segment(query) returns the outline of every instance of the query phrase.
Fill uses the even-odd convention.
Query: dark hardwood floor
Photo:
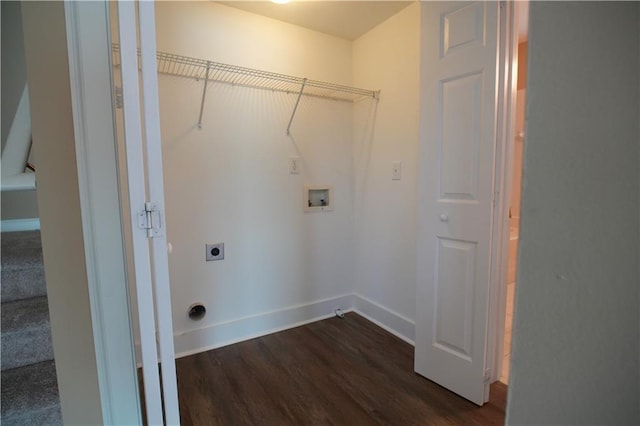
[[[491,402],[482,407],[478,407],[413,372],[413,347],[354,313],[348,313],[344,319],[333,318],[176,360],[181,418],[182,425],[364,425],[379,424],[402,425],[504,425],[506,386],[498,382],[491,386]]]

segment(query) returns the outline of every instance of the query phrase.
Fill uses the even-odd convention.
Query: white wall
[[[23,90],[26,83],[25,54],[24,50],[21,8],[21,1],[2,1],[1,6],[1,29],[2,33],[1,40],[1,59],[2,63],[1,84],[2,97],[1,102],[1,119],[3,124],[1,131],[1,144],[3,150]]]
[[[373,317],[377,310],[370,302],[383,306],[387,311],[388,325],[396,324],[408,340],[413,340],[413,324],[415,317],[416,249],[416,176],[418,141],[419,83],[419,47],[420,25],[419,3],[414,3],[353,42],[354,86],[373,87],[382,90],[379,105],[363,102],[356,104],[354,124],[354,170],[355,174],[354,209],[356,227],[355,260],[355,292],[366,301],[355,299],[358,310]],[[391,179],[392,161],[402,161],[402,177],[400,181]]]
[[[580,3],[531,2],[530,20],[527,117],[521,235],[507,424],[639,424],[639,306],[638,293],[639,177],[638,173],[639,135],[639,12],[637,3]]]
[[[351,43],[346,40],[327,35],[282,22],[214,3],[193,1],[179,2],[159,2],[156,8],[157,40],[159,50],[236,65],[261,69],[342,84],[351,84]]]
[[[38,167],[38,202],[40,211],[42,243],[56,368],[64,424],[101,424],[103,420],[101,408],[86,271],[76,163],[65,24],[64,6],[63,2],[23,2],[22,7],[27,72],[32,120],[33,147],[41,161]]]
[[[227,343],[323,315],[331,315],[336,307],[349,308],[350,298],[339,298],[353,291],[353,263],[352,104],[312,98],[303,98],[288,138],[285,131],[297,95],[214,84],[209,84],[201,130],[196,128],[202,92],[202,82],[160,75],[159,79],[168,237],[173,246],[170,262],[176,352],[184,353]],[[342,84],[350,84],[352,70],[350,42],[209,2],[158,3],[156,9],[158,50]],[[303,213],[303,184],[333,184],[335,200],[334,211],[326,213]],[[205,243],[225,242],[225,260],[205,263]],[[187,309],[194,302],[203,302],[209,311],[203,320],[194,322],[187,318]],[[300,156],[303,172],[298,175],[289,175],[289,156]],[[331,300],[318,308],[318,301]]]
[[[2,58],[1,89],[2,94],[1,107],[1,143],[3,152],[8,136],[26,81],[25,54],[24,48],[21,3],[17,1],[2,1],[1,6],[2,33],[1,40],[2,45],[1,54]],[[30,219],[38,217],[37,201],[35,190],[3,192],[1,196],[1,216],[2,220]]]

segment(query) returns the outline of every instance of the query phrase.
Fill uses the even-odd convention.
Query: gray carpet
[[[62,423],[52,346],[40,236],[39,231],[29,232],[1,233],[1,370],[1,424],[6,425],[61,425]]]
[[[53,351],[47,301],[47,297],[37,297],[29,299],[20,300],[2,304],[1,319],[1,346],[2,350],[1,357],[2,370],[20,367],[53,359]]]
[[[46,361],[18,368],[2,371],[1,377],[2,385],[1,393],[2,405],[1,409],[2,419],[2,425],[16,424],[25,425],[31,424],[46,425],[62,424],[54,361]]]
[[[33,231],[31,232],[24,232],[2,233],[1,242],[2,253],[1,258],[1,302],[7,302],[46,295],[43,260],[39,232]]]

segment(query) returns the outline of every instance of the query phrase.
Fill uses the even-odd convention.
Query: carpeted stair
[[[1,422],[3,426],[16,425],[58,425],[62,424],[51,337],[40,235],[38,231],[2,233],[1,238],[1,406]]]

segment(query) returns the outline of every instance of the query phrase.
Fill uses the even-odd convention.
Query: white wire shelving
[[[354,102],[366,98],[378,99],[379,91],[365,89],[282,74],[184,56],[165,52],[157,52],[157,63],[158,73],[162,74],[195,79],[203,82],[203,92],[198,124],[201,128],[208,81],[243,87],[296,94],[297,98],[287,129],[288,135],[301,97],[307,96],[347,102]],[[112,44],[112,59],[114,67],[120,65],[120,49],[118,44]]]

